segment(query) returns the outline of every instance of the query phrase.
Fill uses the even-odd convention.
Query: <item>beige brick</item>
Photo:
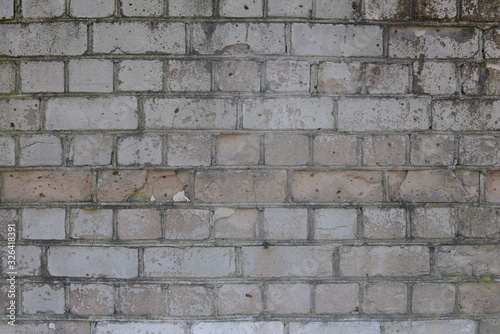
[[[500,107],[500,101],[490,100],[475,101],[471,100],[443,100],[434,102],[433,107],[433,124],[432,128],[435,130],[468,131],[477,131],[500,130],[500,114],[498,111]]]
[[[425,284],[417,284],[413,287],[412,308],[412,312],[419,314],[445,314],[454,312],[455,300],[455,286],[451,284]]]
[[[143,316],[164,315],[164,293],[160,284],[128,284],[122,286],[119,288],[120,298],[120,308],[123,314],[134,316]]]
[[[155,60],[124,60],[119,63],[118,68],[118,90],[125,91],[160,91],[163,87],[162,79],[163,75],[163,62]]]
[[[350,202],[354,201],[365,202],[377,202],[383,200],[382,179],[382,173],[375,171],[294,171],[292,174],[292,200],[298,202]]]
[[[216,208],[214,212],[214,222],[215,238],[226,238],[247,239],[255,238],[257,225],[259,218],[259,211],[256,209],[232,208]]]
[[[243,129],[284,130],[298,130],[303,129],[305,130],[334,129],[333,100],[327,97],[313,98],[290,97],[288,98],[278,98],[264,99],[260,98],[254,99],[248,99],[243,101]]]
[[[498,45],[500,45],[500,28],[492,28],[484,32],[484,49],[485,57],[486,59],[493,58],[500,58],[500,53]]]
[[[36,136],[20,137],[20,166],[60,166],[62,163],[62,144],[61,140],[58,136],[48,135],[34,135]]]
[[[15,85],[16,67],[14,63],[10,62],[0,62],[0,93],[10,93],[14,91],[15,89]]]
[[[422,246],[362,246],[358,247],[342,246],[340,249],[340,272],[341,276],[417,276],[429,274],[430,270],[430,261],[429,248]]]
[[[483,334],[495,334],[499,332],[500,330],[500,319],[485,319],[480,321],[480,333]]]
[[[51,330],[57,333],[87,334],[91,332],[90,331],[90,322],[86,321],[79,320],[77,321],[22,321],[22,323],[16,322],[16,326],[14,327],[10,325],[6,321],[0,325],[0,330],[2,333],[17,334],[28,334],[26,333],[35,334],[50,333]]]
[[[113,214],[112,210],[104,209],[72,209],[69,217],[70,231],[70,238],[77,239],[97,240],[102,239],[111,239],[113,234]]]
[[[21,92],[64,92],[64,62],[55,61],[47,62],[49,61],[38,62],[30,61],[28,62],[22,62],[20,67],[21,83]]]
[[[189,172],[180,170],[178,171],[164,170],[166,171],[142,170],[125,170],[115,171],[109,170],[99,173],[97,185],[97,194],[99,201],[119,202],[123,201],[138,202],[151,202],[151,195],[158,201],[172,201],[175,194],[183,190],[188,190],[189,184]]]
[[[57,208],[47,208],[39,209],[25,208],[22,212],[22,224],[23,228],[22,235],[23,239],[43,239],[50,240],[48,239],[65,240],[65,210]]]
[[[240,321],[236,322],[232,321],[230,322],[203,322],[193,325],[192,330],[193,334],[227,334],[231,333],[248,334],[256,333],[267,334],[282,333],[284,329],[284,324],[279,321],[267,321],[263,322],[257,321]]]
[[[91,171],[17,171],[15,172],[2,172],[0,175],[0,180],[3,185],[3,187],[0,199],[4,202],[27,201],[45,202],[58,201],[89,201],[91,198]]]
[[[167,83],[167,90],[172,91],[210,91],[211,87],[211,73],[212,65],[209,61],[188,60],[190,61],[180,60],[168,60]]]
[[[186,323],[182,322],[144,322],[145,321],[137,322],[115,322],[97,321],[95,325],[95,334],[127,334],[144,333],[160,333],[164,330],[170,334],[188,334],[188,327]]]
[[[316,297],[316,313],[321,314],[353,314],[359,310],[359,302],[358,298],[359,286],[357,283],[349,283],[345,284],[318,284],[315,291]]]
[[[460,232],[461,236],[472,238],[491,238],[493,239],[500,238],[500,212],[498,208],[470,207],[464,207],[458,209]]]
[[[295,17],[304,17],[309,18],[312,13],[313,0],[294,0],[285,2],[278,0],[270,0],[268,4],[268,16]]]
[[[310,72],[310,64],[306,61],[282,60],[270,60],[265,63],[266,69],[266,76],[265,89],[274,92],[293,92],[298,91],[305,92],[309,92]]]
[[[96,315],[112,315],[114,312],[114,289],[112,285],[102,284],[70,284],[70,291],[69,299],[70,307],[70,313],[77,315],[89,316]]]
[[[411,136],[411,149],[410,160],[412,165],[417,165],[446,166],[454,165],[455,157],[454,151],[455,149],[454,137],[449,135],[439,135],[415,134]]]
[[[210,234],[209,227],[209,211],[200,209],[168,209],[164,211],[165,229],[165,238],[177,240],[181,239],[192,239],[199,240],[208,239]]]
[[[112,16],[114,13],[114,0],[71,0],[69,10],[71,16],[76,17],[103,17]]]
[[[151,53],[174,54],[185,54],[185,26],[183,23],[159,22],[152,23],[146,22],[116,22],[114,23],[95,23],[93,33],[94,38],[93,51],[97,53],[124,53],[128,54]]]
[[[471,0],[466,2],[461,3],[462,10],[462,14],[461,19],[468,21],[496,21],[500,20],[500,14],[498,11],[498,5],[495,1],[487,0]]]
[[[291,51],[292,55],[329,56],[351,57],[376,56],[382,56],[382,30],[379,26],[357,25],[325,24],[296,23],[292,25],[292,46]],[[324,43],[323,40],[328,40],[328,43]]]
[[[257,165],[260,160],[260,135],[230,134],[225,135],[220,135],[216,137],[216,161],[218,165]]]
[[[371,20],[385,20],[398,19],[402,20],[410,18],[410,0],[385,0],[381,1],[371,0],[367,0],[364,4],[364,18]]]
[[[165,3],[164,5],[163,0],[126,0],[121,2],[121,7],[118,8],[124,16],[131,17],[156,17],[163,16]]]
[[[370,94],[404,94],[409,92],[409,67],[405,64],[368,64],[366,67],[366,72],[365,77],[367,92]]]
[[[387,166],[390,165],[404,165],[406,162],[406,156],[407,136],[399,135],[378,135],[376,136],[368,136],[364,137],[363,148],[363,161],[365,165]]]
[[[380,334],[380,324],[376,322],[352,322],[347,322],[291,322],[289,326],[289,334],[355,334],[359,333],[368,334]]]
[[[357,239],[357,213],[355,209],[334,209],[326,208],[324,209],[318,209],[314,210],[314,238],[321,240],[352,239]]]
[[[474,283],[463,283],[459,285],[460,298],[459,303],[459,309],[465,313],[473,313],[496,314],[500,311],[500,282],[486,282]]]
[[[355,136],[337,135],[319,135],[314,138],[314,164],[319,165],[330,165],[334,166],[353,165],[357,165],[357,139]]]
[[[263,223],[264,238],[269,239],[279,239],[283,240],[288,239],[307,239],[308,214],[306,209],[275,208],[265,208],[264,211],[262,225]]]
[[[15,271],[18,276],[40,276],[42,271],[41,264],[42,248],[35,246],[17,246],[15,249],[15,262],[14,271],[10,266],[12,265],[7,261],[11,260],[8,253],[10,249],[6,245],[1,253],[2,257],[2,268],[4,275],[10,275],[7,273]]]
[[[412,334],[428,333],[431,334],[453,334],[457,333],[472,334],[476,333],[477,324],[471,320],[429,320],[427,321],[419,321],[397,322],[387,322],[385,326],[385,334],[397,334],[399,333]]]
[[[68,22],[55,22],[53,23],[10,24],[0,25],[0,40],[5,41],[0,46],[0,55],[13,56],[62,55],[60,56],[81,55],[87,51],[87,27],[84,23]]]
[[[80,59],[78,60],[70,60],[68,67],[69,69],[69,90],[75,92],[113,92],[113,64],[111,60],[88,59]]]
[[[91,277],[128,278],[138,277],[138,253],[137,249],[121,247],[101,247],[93,246],[89,247],[81,246],[51,246],[48,251],[47,258],[47,268],[50,276],[79,277],[93,278]]]
[[[438,272],[447,276],[470,276],[497,275],[500,271],[500,263],[497,261],[500,256],[500,247],[495,245],[478,245],[474,246],[465,245],[461,246],[443,246],[439,247],[436,253],[436,262],[435,266]]]
[[[201,54],[245,54],[249,53],[256,54],[285,54],[285,28],[284,24],[278,23],[195,23],[193,26],[193,50]]]
[[[263,5],[263,0],[251,0],[247,1],[229,0],[221,0],[219,5],[220,7],[219,11],[221,16],[230,17],[262,17],[263,13],[262,11]]]
[[[412,213],[412,222],[413,226],[412,231],[412,236],[418,238],[455,238],[457,231],[457,217],[454,208],[426,207],[421,208],[416,208]]]
[[[311,287],[306,284],[269,284],[267,294],[267,311],[272,313],[281,314],[286,314],[309,313],[311,308],[310,291]]]
[[[69,160],[72,165],[80,166],[83,165],[110,165],[113,152],[113,136],[101,134],[95,135],[77,135],[72,138],[70,142]]]
[[[394,58],[417,58],[422,56],[425,58],[440,58],[444,59],[451,58],[471,58],[475,56],[479,50],[479,32],[476,28],[468,27],[402,27],[389,27],[389,57]]]
[[[302,135],[265,135],[265,161],[266,165],[306,165],[309,160],[309,140],[308,136]]]
[[[261,292],[259,286],[256,284],[223,284],[218,291],[218,309],[217,313],[220,315],[253,314],[257,314],[261,312]]]
[[[212,315],[212,308],[213,298],[211,289],[203,286],[174,285],[169,287],[168,292],[168,314],[172,316],[207,316]]]
[[[0,8],[0,19],[10,19],[14,17],[14,1],[2,1]]]
[[[344,98],[339,101],[338,112],[338,130],[343,131],[402,131],[427,130],[430,126],[430,120],[428,110],[430,99],[426,98]]]
[[[3,111],[0,115],[0,129],[5,131],[6,130],[38,130],[40,125],[39,106],[39,100],[32,99],[28,100],[6,99],[8,100],[0,100],[0,109]]]
[[[480,136],[464,136],[461,138],[459,152],[461,165],[500,165],[500,152],[498,148],[500,144],[500,139],[497,137],[486,135]]]
[[[144,254],[144,272],[147,277],[222,277],[234,275],[235,269],[235,249],[228,247],[197,247],[183,248],[161,247],[150,247],[145,249]]]
[[[363,234],[365,238],[372,239],[404,239],[406,234],[406,212],[404,209],[394,208],[363,208]]]
[[[24,0],[22,3],[22,9],[23,17],[30,18],[49,18],[62,16],[65,12],[66,8],[65,1],[63,0]]]
[[[21,302],[22,306],[21,309],[23,314],[32,315],[55,314],[64,314],[65,308],[64,286],[60,283],[56,284],[34,283],[26,283],[21,286],[22,295]]]
[[[133,135],[135,136],[130,136],[119,138],[118,143],[118,164],[125,165],[158,165],[162,163],[162,138],[157,135]]]
[[[177,16],[186,17],[193,17],[191,16],[200,17],[211,16],[213,9],[213,4],[211,0],[170,0],[168,4],[169,10],[169,16],[179,17]]]
[[[173,99],[152,98],[154,99],[146,99],[144,103],[145,121],[146,127],[150,129],[202,129],[206,130],[211,129],[236,129],[236,101],[228,99],[189,99],[185,98]]]
[[[308,246],[297,246],[293,247],[287,246],[276,246],[274,247],[242,247],[242,271],[244,277],[282,277],[293,276],[320,277],[331,276],[333,273],[332,259],[333,255],[333,251],[330,247]]]
[[[439,95],[443,94],[445,95],[454,94],[457,89],[457,81],[455,71],[455,64],[446,62],[426,62],[421,61],[413,63],[414,83],[413,91],[418,94],[430,94]]]
[[[196,199],[203,202],[236,203],[270,203],[283,202],[286,197],[285,191],[286,185],[286,171],[248,170],[206,170],[204,171],[198,171],[195,176],[195,195]]]
[[[402,314],[406,313],[407,303],[407,286],[403,283],[370,283],[365,287],[363,303],[363,312],[370,314],[376,314],[391,313]]]
[[[236,61],[231,60],[227,61],[215,62],[215,70],[217,83],[216,84],[216,89],[220,91],[231,91],[252,92],[256,92],[260,91],[260,66],[257,62],[249,61]]]
[[[150,239],[158,239],[162,237],[160,212],[155,209],[126,209],[122,210],[118,210],[117,219],[118,239],[123,240]]]
[[[136,97],[124,96],[119,97],[89,98],[82,97],[54,98],[49,99],[46,103],[46,126],[48,130],[78,130],[121,129],[135,129],[138,127],[137,104]]]
[[[15,164],[15,142],[14,138],[5,136],[6,137],[2,136],[0,138],[0,152],[3,152],[0,156],[0,165],[3,166],[14,166]]]
[[[167,136],[168,147],[167,148],[167,164],[171,166],[209,166],[211,163],[211,149],[213,141],[212,137],[210,135],[200,134],[201,135],[193,134],[172,134]]]
[[[422,170],[420,171],[393,171],[389,172],[389,195],[392,201],[419,202],[472,202],[477,201],[479,192],[479,177],[478,172],[474,171],[454,170]]]
[[[422,19],[453,19],[456,17],[457,9],[457,5],[455,0],[443,0],[431,2],[424,0],[419,0],[414,4],[415,12],[417,18]]]
[[[462,88],[463,92],[468,95],[500,95],[500,62],[489,62],[487,63],[477,63],[465,64],[461,66]]]
[[[322,93],[347,94],[351,94],[360,93],[362,88],[362,76],[363,72],[361,68],[361,63],[357,62],[349,63],[341,63],[323,62],[319,64],[318,71],[318,92]]]

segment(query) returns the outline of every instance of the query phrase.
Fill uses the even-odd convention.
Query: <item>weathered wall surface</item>
[[[0,244],[1,248],[0,333],[37,333],[308,334],[365,333],[494,334],[500,331],[500,34],[498,1],[490,0],[324,0],[43,0],[0,0]],[[8,325],[15,308],[16,327]],[[15,261],[7,256],[15,251]]]

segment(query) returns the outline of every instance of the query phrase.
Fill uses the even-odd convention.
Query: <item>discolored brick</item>
[[[461,66],[462,86],[462,91],[468,95],[500,95],[500,62],[488,62],[486,63],[477,63],[465,64]]]
[[[272,313],[281,314],[287,314],[308,313],[310,312],[311,304],[310,296],[311,294],[310,289],[311,289],[310,285],[304,284],[269,284],[267,288],[267,311]]]
[[[21,303],[22,307],[21,309],[23,314],[31,315],[56,314],[64,314],[65,308],[64,286],[59,283],[55,284],[47,283],[26,283],[21,286],[22,296]]]
[[[259,218],[259,211],[256,209],[234,208],[216,208],[214,212],[214,222],[215,238],[234,238],[238,239],[255,238],[257,225]]]
[[[270,60],[265,63],[265,70],[266,76],[265,89],[274,92],[289,92],[300,91],[305,92],[309,91],[310,73],[310,66],[309,62],[305,61],[281,60]]]
[[[455,144],[454,137],[449,135],[416,134],[412,134],[410,138],[411,145],[410,143],[411,150],[410,157],[410,161],[412,165],[437,166],[449,166],[455,164]]]
[[[114,313],[114,289],[112,285],[100,284],[71,284],[70,287],[69,299],[70,305],[70,313],[78,315],[110,315]]]
[[[391,165],[404,165],[406,162],[406,155],[407,137],[400,135],[379,135],[377,136],[370,136],[364,137],[363,146],[363,163],[366,165],[386,166]]]
[[[119,290],[120,300],[119,298],[121,312],[126,315],[139,316],[163,315],[164,311],[164,293],[160,284],[128,284],[126,285],[120,286]]]
[[[9,130],[17,131],[22,130],[38,130],[40,125],[39,106],[39,100],[33,99],[26,100],[12,99],[0,100],[0,109],[3,111],[0,115],[0,129],[4,131]]]
[[[456,212],[453,208],[435,207],[424,207],[422,208],[416,208],[412,213],[412,222],[413,226],[412,231],[412,236],[418,238],[427,238],[431,239],[438,238],[454,238],[457,233],[457,216]]]
[[[330,165],[334,166],[353,165],[357,165],[357,139],[355,136],[339,135],[330,135],[326,134],[324,135],[319,135],[314,138],[314,164],[319,165]]]
[[[493,245],[461,245],[459,246],[440,246],[436,253],[436,262],[435,266],[438,272],[447,276],[470,276],[495,275],[500,272],[500,264],[498,261],[500,254],[500,247]]]
[[[111,239],[113,234],[113,214],[112,210],[104,209],[89,210],[85,209],[72,209],[69,217],[70,231],[70,238],[94,240],[99,239]]]
[[[406,313],[407,303],[407,286],[403,283],[372,283],[365,286],[363,305],[363,312],[371,314],[382,314],[386,313],[395,314],[402,314]]]
[[[336,209],[327,208],[323,209],[318,209],[314,210],[314,238],[322,240],[353,239],[357,239],[357,212],[353,209]]]
[[[122,240],[153,239],[158,239],[162,237],[161,226],[161,219],[159,210],[153,209],[124,209],[118,211],[117,220],[118,238]]]
[[[491,170],[486,172],[485,197],[486,201],[490,202],[499,203],[500,201],[500,171],[495,170]]]
[[[363,237],[370,239],[404,239],[406,234],[406,212],[404,209],[394,208],[365,208],[363,211]]]
[[[211,72],[212,66],[211,62],[194,60],[172,60],[168,61],[167,80],[167,90],[172,91],[210,91],[211,87]]]
[[[189,315],[194,316],[207,316],[212,314],[211,304],[212,305],[212,290],[204,286],[184,285],[174,285],[169,287],[168,292],[168,314],[174,316],[185,316]]]
[[[484,282],[476,283],[470,282],[472,283],[463,283],[459,285],[460,296],[459,307],[461,311],[467,314],[483,313],[484,314],[497,314],[500,310],[500,283],[496,282]]]
[[[119,138],[118,143],[118,151],[117,155],[118,164],[123,165],[158,165],[162,163],[162,137],[155,135],[142,135],[138,136],[128,136]]]
[[[261,292],[259,286],[255,284],[225,284],[218,289],[218,314],[223,315],[250,314],[258,314],[261,310]]]
[[[309,137],[302,135],[265,135],[265,161],[266,165],[304,165],[308,163],[309,159]]]
[[[175,240],[184,239],[199,240],[208,239],[210,234],[209,227],[209,210],[193,209],[168,209],[164,211],[165,229],[165,238]]]
[[[442,95],[454,94],[457,90],[457,82],[455,70],[455,64],[450,62],[426,62],[421,61],[413,63],[413,91],[418,94],[427,94]]]
[[[409,92],[409,66],[405,64],[369,64],[366,66],[365,73],[366,89],[369,94],[404,94]]]
[[[321,314],[351,314],[356,313],[359,309],[359,299],[358,301],[359,285],[356,283],[348,283],[346,284],[318,284],[315,291],[316,299],[315,301],[316,305],[316,313]]]
[[[327,62],[323,62],[319,64],[318,71],[318,79],[317,88],[319,93],[332,93],[336,94],[349,93],[360,93],[362,88],[362,72],[361,63],[357,62],[345,62],[341,63]]]
[[[451,284],[431,284],[425,283],[423,284],[418,284],[413,287],[412,308],[412,312],[419,314],[445,314],[454,312],[455,302],[455,286]]]
[[[218,165],[257,165],[260,160],[260,136],[249,134],[247,135],[243,134],[241,135],[237,134],[233,135],[230,134],[226,135],[220,135],[216,137],[216,161]]]
[[[193,134],[173,134],[167,136],[167,164],[171,166],[207,166],[211,164],[211,149],[213,142],[213,140],[211,136],[203,134],[199,135]]]

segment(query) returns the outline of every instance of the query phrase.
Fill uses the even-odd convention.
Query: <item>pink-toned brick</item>
[[[208,316],[212,314],[213,292],[208,288],[203,286],[185,285],[174,285],[169,287],[168,292],[168,314],[172,316]]]
[[[339,135],[328,135],[319,135],[314,138],[314,163],[317,165],[330,165],[334,166],[353,165],[357,165],[357,140],[355,136]]]
[[[118,238],[122,240],[151,239],[158,239],[162,237],[160,211],[155,209],[124,209],[118,211],[117,218]]]
[[[123,314],[131,316],[144,316],[163,315],[165,307],[164,304],[165,300],[162,286],[158,284],[128,284],[119,287],[119,296],[120,308]]]
[[[359,290],[359,284],[355,283],[349,283],[345,284],[317,284],[315,293],[316,303],[316,313],[321,314],[352,314],[359,310],[359,300],[358,296]]]
[[[102,284],[70,284],[70,291],[69,299],[70,305],[70,313],[77,315],[89,316],[102,315],[110,315],[114,313],[114,289],[112,285]]]
[[[244,135],[235,134],[233,135],[229,134],[227,135],[220,135],[216,137],[216,161],[218,165],[257,165],[260,160],[260,135]]]
[[[190,239],[199,240],[208,239],[210,233],[209,228],[209,211],[200,209],[168,209],[164,211],[165,229],[165,238],[174,240],[185,239]]]

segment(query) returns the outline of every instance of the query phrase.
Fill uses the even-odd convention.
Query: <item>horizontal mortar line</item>
[[[477,245],[486,246],[496,246],[500,245],[500,240],[493,238],[470,238],[455,238],[427,239],[422,238],[414,240],[408,239],[383,239],[375,240],[365,239],[321,240],[279,240],[265,239],[246,241],[237,241],[233,239],[225,243],[222,239],[201,241],[191,240],[184,240],[176,242],[171,239],[164,239],[137,241],[124,241],[118,240],[114,241],[108,240],[101,242],[90,242],[70,240],[28,240],[24,239],[17,244],[17,246],[64,247],[95,247],[106,248],[110,247],[127,248],[155,247],[186,248],[198,247],[203,248],[222,247],[226,248],[243,247],[287,247],[291,246],[296,247],[309,246],[330,248],[345,247],[368,247],[377,246],[399,247],[412,246],[435,247],[460,246],[473,246]],[[7,241],[1,241],[0,245],[4,244],[7,245]]]
[[[267,135],[281,134],[300,135],[310,135],[314,136],[327,135],[358,136],[399,135],[448,135],[452,136],[469,135],[475,135],[480,136],[487,135],[499,137],[500,131],[496,130],[472,131],[462,131],[458,132],[441,130],[415,130],[393,131],[344,131],[323,129],[315,130],[305,130],[301,129],[293,130],[287,130],[277,129],[273,130],[235,129],[148,129],[144,130],[134,129],[126,129],[120,130],[114,129],[104,130],[81,129],[78,130],[0,130],[0,135],[15,135],[22,136],[46,134],[63,136],[74,135],[103,135],[101,134],[122,136],[127,135],[132,136],[154,134],[160,135],[171,134],[196,134],[219,135],[233,135],[244,134]],[[474,165],[461,165],[464,166],[482,168],[493,166],[499,166],[494,164],[486,165]],[[83,165],[77,167],[89,167],[96,168],[105,167],[105,165],[97,165],[93,166]]]
[[[293,97],[314,99],[321,98],[331,98],[337,100],[341,100],[344,98],[367,99],[377,99],[381,98],[392,99],[424,98],[430,101],[440,101],[444,100],[461,101],[497,101],[500,95],[447,95],[409,94],[339,94],[299,92],[282,93],[270,92],[261,93],[257,92],[228,92],[224,91],[212,92],[173,92],[159,91],[155,92],[145,91],[119,91],[115,92],[97,93],[99,92],[80,92],[58,93],[51,92],[45,93],[21,93],[0,95],[0,101],[3,99],[24,99],[29,98],[33,99],[68,98],[107,98],[130,97],[159,98],[171,99],[176,98],[201,99],[212,99],[216,98],[225,99],[280,99]]]
[[[213,61],[236,60],[257,61],[259,62],[273,60],[294,60],[307,61],[314,63],[327,61],[334,62],[343,62],[386,63],[396,63],[411,64],[421,61],[421,59],[408,57],[404,58],[388,58],[381,56],[338,56],[316,55],[297,55],[275,54],[176,54],[164,54],[160,53],[154,54],[120,54],[98,53],[74,55],[64,55],[60,56],[52,55],[35,55],[31,56],[27,55],[15,56],[0,55],[0,61],[11,61],[15,62],[22,61],[62,61],[76,59],[86,59],[113,60],[117,61],[124,60],[160,60],[164,61],[173,60],[182,60],[187,61],[202,60]],[[499,62],[497,58],[484,59],[478,58],[422,58],[426,61],[433,62],[442,62],[446,63],[453,62],[458,64],[465,63]]]
[[[232,23],[279,23],[283,24],[290,23],[319,24],[351,25],[386,26],[407,26],[430,27],[470,27],[485,28],[494,27],[499,24],[495,21],[479,21],[467,20],[453,21],[433,20],[423,21],[414,19],[402,20],[373,20],[362,18],[343,19],[339,18],[321,18],[299,17],[274,16],[260,17],[223,17],[219,16],[189,17],[170,16],[156,17],[149,16],[145,17],[135,17],[112,16],[108,17],[97,17],[93,18],[75,17],[22,18],[6,20],[1,23],[6,25],[15,24],[44,23],[80,23],[84,24],[97,23],[127,23],[136,22],[149,23],[153,22],[172,23],[213,23],[217,24]]]

